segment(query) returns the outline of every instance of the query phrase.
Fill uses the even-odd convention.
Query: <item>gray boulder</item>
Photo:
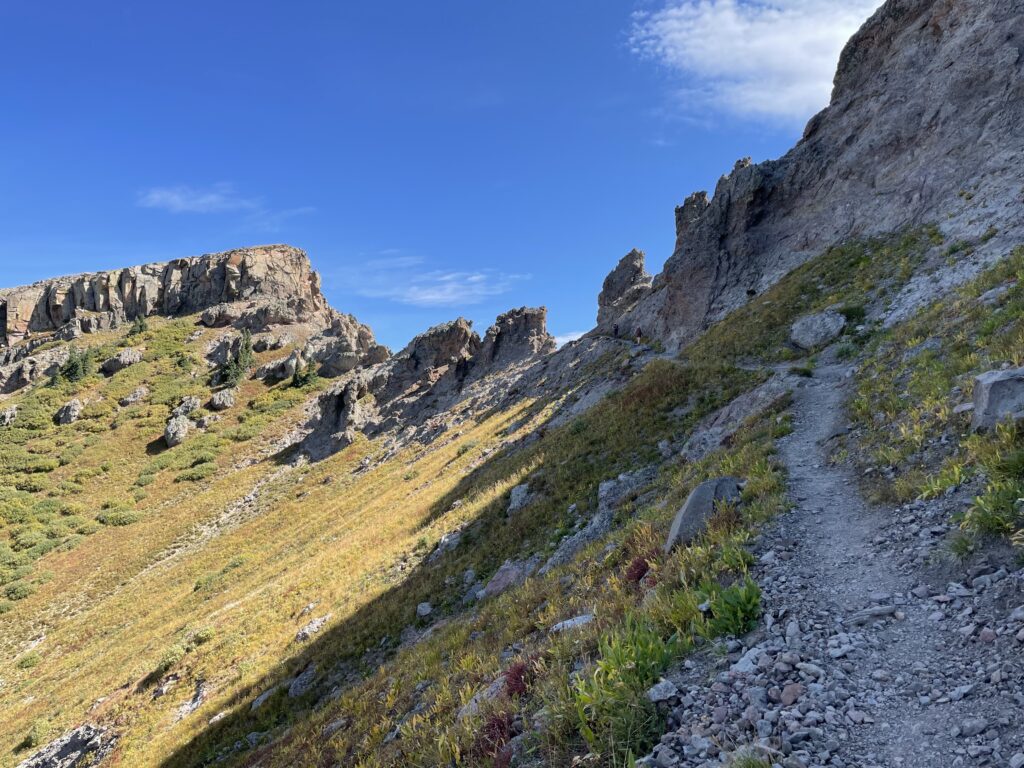
[[[211,398],[210,406],[213,411],[222,411],[227,410],[235,405],[235,395],[236,393],[234,389],[228,389],[215,392]]]
[[[16,421],[18,410],[17,406],[12,406],[0,412],[0,427],[7,427],[12,425]]]
[[[77,768],[81,766],[101,764],[113,749],[117,741],[117,734],[109,729],[90,724],[83,724],[54,740],[20,763],[17,768]]]
[[[127,407],[138,403],[145,399],[149,394],[148,388],[144,386],[139,386],[130,393],[119,400],[119,404],[123,407]]]
[[[518,561],[506,560],[485,586],[477,595],[478,599],[483,599],[496,596],[524,582],[536,569],[538,564],[533,559],[525,561]]]
[[[973,392],[973,404],[972,429],[976,431],[991,429],[999,421],[1009,417],[1015,419],[1024,416],[1024,368],[988,371],[976,377]]]
[[[513,514],[528,506],[532,499],[528,484],[524,483],[513,488],[510,495],[510,502],[507,511],[509,515]]]
[[[185,441],[191,429],[192,425],[188,418],[184,416],[173,416],[165,427],[164,438],[167,446],[172,448],[181,444]]]
[[[58,425],[68,425],[77,421],[84,410],[84,404],[77,398],[70,401],[59,409],[56,415],[55,420]]]
[[[104,362],[101,367],[102,372],[108,375],[112,375],[122,370],[142,361],[143,357],[142,352],[136,349],[124,349]]]
[[[303,672],[293,679],[289,685],[288,694],[289,698],[297,698],[306,694],[312,688],[316,678],[318,667],[315,662],[309,664]]]
[[[792,343],[804,350],[812,350],[822,346],[836,339],[842,332],[846,325],[846,320],[844,316],[833,310],[828,310],[824,312],[799,318],[792,326],[790,336]]]
[[[733,476],[708,480],[700,484],[692,491],[681,509],[677,512],[664,548],[666,554],[677,546],[687,544],[702,532],[708,520],[714,513],[719,502],[738,502],[741,496],[739,481]]]
[[[201,407],[201,402],[199,398],[195,396],[186,396],[176,408],[171,413],[173,418],[189,416]]]

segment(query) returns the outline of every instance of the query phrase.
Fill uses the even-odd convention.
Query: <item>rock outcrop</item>
[[[597,320],[599,332],[611,333],[620,317],[635,306],[638,301],[649,293],[653,283],[653,277],[645,270],[645,255],[641,250],[633,249],[619,261],[618,265],[605,278],[598,300],[598,311]]]
[[[1019,420],[1024,417],[1024,368],[1013,368],[1005,370],[995,370],[984,373],[976,377],[973,392],[972,430],[979,431],[991,429],[1002,420]]]
[[[17,768],[82,768],[101,764],[113,749],[117,741],[117,736],[111,729],[90,724],[85,724],[66,733],[20,763]]]
[[[86,332],[155,314],[178,315],[196,313],[225,304],[260,300],[251,309],[251,323],[306,322],[317,316],[328,317],[331,312],[321,292],[318,276],[312,269],[305,253],[286,245],[272,245],[237,250],[105,272],[57,278],[22,287],[0,290],[0,346],[13,345],[36,333],[52,332],[70,324]],[[237,320],[247,315],[240,310]]]
[[[782,159],[756,164],[744,159],[719,181],[712,198],[702,191],[691,196],[676,211],[676,247],[648,293],[620,319],[624,327],[639,327],[671,348],[680,347],[714,321],[768,287],[793,268],[841,241],[933,222],[958,239],[997,233],[984,247],[994,252],[1017,243],[1024,227],[1020,195],[1024,171],[1019,161],[1024,145],[1024,15],[1017,0],[888,0],[848,43],[839,62],[831,104],[808,123],[802,140]]]
[[[311,432],[305,445],[314,455],[328,452],[351,442],[358,431],[373,436],[388,431],[413,435],[430,419],[440,419],[435,427],[443,432],[444,414],[457,402],[472,397],[476,407],[496,402],[510,393],[509,384],[517,369],[526,367],[555,348],[554,338],[546,331],[546,309],[523,307],[500,315],[482,340],[464,317],[436,326],[414,338],[403,350],[379,363],[351,371],[321,397],[310,421]],[[503,386],[488,386],[492,374],[509,372]]]

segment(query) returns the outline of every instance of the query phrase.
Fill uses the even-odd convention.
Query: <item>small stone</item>
[[[965,719],[961,724],[960,729],[960,735],[965,738],[975,736],[983,732],[988,726],[986,719],[979,717]]]
[[[799,683],[790,683],[783,688],[780,701],[785,706],[790,706],[800,699],[806,691],[805,686]]]
[[[423,602],[417,605],[416,612],[417,618],[425,618],[431,615],[433,610],[432,606],[430,602]]]

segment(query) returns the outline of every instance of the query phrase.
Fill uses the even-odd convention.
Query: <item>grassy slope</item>
[[[973,479],[982,491],[963,521],[967,535],[1020,536],[1024,523],[1017,500],[1024,496],[1024,429],[1007,423],[987,435],[969,435],[970,414],[954,414],[957,405],[971,401],[975,375],[1005,365],[1024,366],[1024,247],[954,295],[936,303],[874,340],[858,376],[858,393],[851,410],[862,431],[863,463],[872,476],[873,491],[883,499],[905,501],[919,496],[934,497]],[[978,300],[983,293],[1002,286],[1006,291],[988,303]]]
[[[50,441],[60,450],[81,442],[83,449],[67,466],[40,473],[4,466],[4,487],[22,484],[33,505],[49,497],[74,500],[88,521],[109,501],[143,512],[139,523],[101,529],[27,563],[26,548],[12,554],[32,569],[9,583],[34,583],[37,588],[4,615],[0,737],[9,763],[25,755],[16,747],[28,736],[38,740],[88,718],[118,723],[123,735],[121,765],[196,765],[243,744],[236,760],[271,765],[386,765],[487,764],[521,717],[527,722],[542,711],[544,723],[527,746],[554,765],[589,752],[593,763],[613,764],[646,747],[660,725],[641,697],[666,662],[702,638],[741,629],[752,608],[741,578],[747,563],[741,547],[752,526],[782,505],[782,478],[771,457],[773,439],[786,429],[785,419],[771,414],[703,463],[662,467],[655,497],[623,519],[616,532],[566,567],[464,613],[463,572],[470,567],[485,579],[504,559],[550,550],[571,525],[570,504],[592,511],[598,482],[657,460],[657,441],[683,438],[698,418],[763,378],[728,361],[770,362],[786,358],[785,331],[802,312],[841,302],[851,315],[898,284],[936,237],[931,233],[835,248],[717,326],[678,363],[656,363],[626,389],[566,426],[548,430],[524,449],[494,450],[542,422],[547,412],[539,403],[465,423],[431,446],[408,451],[365,473],[359,465],[379,448],[363,441],[321,463],[283,473],[253,516],[165,562],[160,555],[280,467],[271,462],[234,470],[233,462],[294,422],[304,393],[247,382],[238,408],[215,432],[158,455],[146,455],[177,398],[204,385],[182,375],[176,359],[192,326],[184,320],[151,330],[146,362],[105,381],[90,379],[84,389],[108,395],[92,419],[59,430],[45,422],[71,391],[39,389],[23,397],[25,422],[44,431],[1,436],[2,461]],[[726,472],[751,478],[740,514],[725,509],[705,542],[664,559],[655,553],[674,511],[699,479]],[[470,722],[457,723],[454,714],[472,694],[512,668],[522,684]],[[312,694],[293,700],[280,690],[255,714],[248,707],[256,695],[305,668],[315,660],[322,680]],[[429,598],[441,620],[425,640],[398,648],[403,628],[416,624],[415,605]],[[507,490],[527,476],[541,500],[507,521]],[[441,534],[471,522],[462,545],[432,566],[422,562]],[[145,378],[160,404],[119,412],[113,402]],[[294,644],[295,631],[311,618],[331,613],[331,623],[307,647]],[[575,633],[551,637],[545,630],[561,619],[593,612],[598,619]],[[201,680],[209,695],[198,711],[175,723],[176,713]],[[203,480],[175,482],[199,458],[218,469]],[[166,695],[153,699],[153,677],[181,678]],[[265,732],[274,745],[250,751],[245,736]],[[37,509],[37,526],[48,531],[54,522]],[[695,607],[709,597],[716,608],[707,616]],[[31,650],[28,642],[44,632],[46,640]],[[322,726],[342,723],[329,739]]]

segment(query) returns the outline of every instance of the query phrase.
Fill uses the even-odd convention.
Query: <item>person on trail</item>
[[[636,329],[635,338],[635,343],[640,345],[643,334],[642,333],[642,328],[638,326]]]
[[[615,323],[612,328],[612,334],[615,339],[619,336],[619,324]]]

